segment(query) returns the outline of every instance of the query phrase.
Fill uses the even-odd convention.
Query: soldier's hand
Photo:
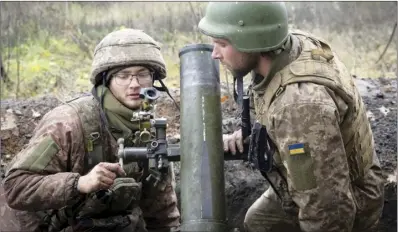
[[[127,175],[118,163],[111,163],[101,162],[94,167],[89,173],[79,178],[77,188],[79,192],[84,193],[89,193],[97,191],[103,189],[109,189],[112,185],[117,175],[123,176]]]
[[[236,153],[236,148],[238,149],[240,153],[243,153],[243,143],[242,132],[240,128],[239,130],[234,132],[233,134],[224,134],[223,137],[223,141],[224,151],[226,152],[230,151],[234,156]]]

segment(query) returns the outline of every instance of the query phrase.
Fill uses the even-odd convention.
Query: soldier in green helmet
[[[2,213],[0,222],[8,223],[0,228],[11,231],[99,231],[130,232],[164,232],[179,231],[180,215],[177,204],[172,168],[160,178],[156,185],[147,180],[148,172],[144,163],[134,162],[120,166],[117,155],[117,139],[122,138],[126,141],[126,146],[135,146],[135,132],[141,127],[132,119],[142,106],[143,101],[140,97],[141,88],[152,88],[154,81],[160,81],[166,77],[166,69],[159,45],[154,39],[142,31],[133,29],[123,29],[109,33],[95,48],[90,81],[93,85],[92,94],[73,100],[54,109],[45,115],[36,128],[33,136],[29,143],[13,160],[8,166],[3,184],[7,204],[0,205]]]
[[[375,231],[383,209],[384,191],[384,181],[378,158],[375,152],[374,140],[364,104],[350,74],[326,41],[301,31],[289,31],[286,7],[283,2],[217,2],[208,4],[204,18],[198,23],[201,32],[211,37],[214,45],[213,58],[218,59],[239,79],[252,72],[252,82],[250,92],[255,109],[256,120],[266,127],[270,145],[274,147],[273,158],[274,165],[268,175],[275,188],[270,188],[249,208],[244,221],[244,226],[247,232],[293,231],[314,232],[328,232]],[[237,149],[243,152],[241,129],[233,134],[224,136],[224,149],[235,153]]]

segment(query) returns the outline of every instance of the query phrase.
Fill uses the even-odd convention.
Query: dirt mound
[[[396,80],[388,79],[356,79],[357,84],[367,108],[376,143],[376,151],[380,159],[386,179],[390,180],[386,186],[386,198],[380,231],[387,232],[396,231],[397,202],[396,187],[397,143],[397,119],[396,98]],[[20,101],[1,101],[1,161],[4,163],[10,160],[29,140],[35,127],[44,114],[63,102],[53,96],[46,96]],[[225,176],[226,184],[225,188],[227,200],[227,215],[232,227],[241,227],[246,211],[250,206],[269,186],[258,171],[253,170],[245,163],[241,161],[227,161],[225,165]],[[180,114],[174,103],[164,92],[158,101],[157,112],[157,117],[166,117],[168,121],[168,138],[171,143],[179,143]],[[225,133],[233,131],[236,123],[236,106],[230,99],[222,103],[223,117],[223,132]],[[180,102],[178,88],[170,91],[176,102]],[[179,163],[176,164],[177,193],[179,194]],[[222,94],[227,95],[226,88],[222,88]]]
[[[396,181],[397,173],[397,113],[396,102],[397,84],[396,80],[382,78],[377,80],[373,79],[369,80],[363,80],[359,79],[357,83],[362,95],[368,111],[368,115],[371,121],[371,127],[374,135],[376,146],[376,152],[380,160],[386,178],[388,182],[385,188],[385,202],[382,219],[380,226],[380,231],[387,232],[397,231],[397,185]]]

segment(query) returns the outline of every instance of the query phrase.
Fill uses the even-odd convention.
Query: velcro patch
[[[305,148],[304,143],[298,143],[294,144],[288,145],[289,154],[292,155],[296,155],[305,154],[306,152],[305,153]]]
[[[21,151],[18,155],[19,157],[18,161],[10,169],[17,169],[28,170],[34,172],[39,172],[43,171],[56,154],[59,152],[60,148],[55,142],[49,134],[45,136],[40,138],[29,146],[26,150]]]

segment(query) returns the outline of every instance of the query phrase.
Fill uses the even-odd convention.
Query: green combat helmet
[[[284,3],[280,2],[212,2],[208,4],[204,18],[201,19],[198,26],[201,32],[211,37],[226,39],[239,51],[244,52],[266,52],[275,50],[282,47],[288,36],[288,20],[287,11]]]
[[[112,32],[102,39],[102,40],[96,47],[94,51],[94,55],[90,80],[95,85],[102,83],[102,78],[101,73],[115,67],[121,66],[136,65],[150,66],[155,69],[154,80],[160,80],[166,78],[166,69],[164,60],[161,54],[159,44],[151,37],[142,31],[134,29],[124,29]]]

